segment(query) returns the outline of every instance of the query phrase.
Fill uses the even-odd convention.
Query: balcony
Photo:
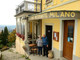
[[[24,1],[17,7],[16,12],[16,14],[18,14],[24,11],[35,12],[41,12],[41,2],[39,0],[38,2],[32,1]]]

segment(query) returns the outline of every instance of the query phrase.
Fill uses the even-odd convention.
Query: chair
[[[37,56],[38,51],[37,53],[38,50],[36,46],[31,49],[33,55],[36,54]]]

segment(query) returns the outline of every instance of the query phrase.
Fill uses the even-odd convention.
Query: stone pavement
[[[15,48],[13,48],[2,52],[2,60],[28,60],[24,58],[26,57],[25,56],[20,54],[16,53]],[[67,60],[64,58],[59,58],[61,59],[56,58],[52,59],[49,59],[46,57],[35,55],[31,55],[29,56],[30,60]]]
[[[15,52],[14,52],[11,50],[5,50],[7,51],[3,51],[2,54],[2,60],[26,60],[24,56]]]
[[[56,58],[50,59],[46,57],[40,56],[36,55],[38,56],[34,55],[30,55],[29,59],[30,58],[32,60],[68,60],[64,58],[63,57],[59,59],[60,58]]]

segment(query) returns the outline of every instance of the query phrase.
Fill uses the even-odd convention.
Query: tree
[[[4,36],[3,37],[4,34],[2,29],[0,36],[0,50],[3,46],[3,42]]]
[[[8,41],[8,34],[9,36],[8,28],[6,26],[4,29],[3,36],[4,36],[3,40],[3,44],[6,45]]]
[[[8,37],[8,33],[9,35],[8,28],[6,26],[4,29],[4,33],[6,40]]]
[[[0,36],[0,40],[2,43],[2,41],[4,37],[3,38],[4,34],[2,29]]]
[[[16,38],[15,33],[16,35],[16,30],[13,30],[8,36],[8,45],[13,45],[11,44],[15,43]]]

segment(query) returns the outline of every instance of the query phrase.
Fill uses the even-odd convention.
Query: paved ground
[[[17,53],[16,52],[14,48],[12,49],[10,49],[3,52],[2,53],[3,57],[2,55],[3,59],[1,60],[28,60],[24,58],[26,57],[23,55],[21,55]],[[30,55],[30,59],[33,60],[67,60],[63,58],[57,59],[58,58],[50,59],[49,59],[46,57],[35,55]]]
[[[26,60],[24,56],[12,51],[13,50],[5,50],[7,51],[2,52],[2,60]]]
[[[36,55],[38,56],[34,55],[36,56],[30,55],[30,59],[33,60],[52,60],[54,59],[49,59],[46,57],[40,56]]]
[[[36,56],[30,55],[30,59],[33,60],[68,60],[64,58],[63,57],[59,59],[58,58],[50,59],[46,57],[40,56],[36,55],[38,56],[34,55]]]

